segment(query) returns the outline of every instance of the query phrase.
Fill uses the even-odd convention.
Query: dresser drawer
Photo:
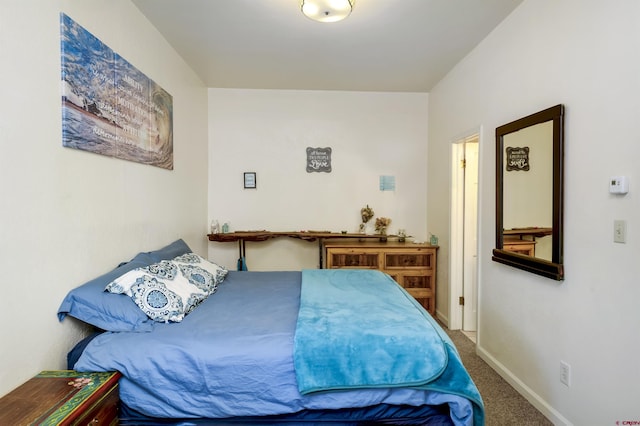
[[[415,275],[407,273],[398,275],[394,278],[404,289],[421,288],[433,290],[433,286],[434,276],[425,274],[423,275]]]
[[[118,406],[119,398],[117,386],[113,386],[104,397],[95,402],[95,404],[87,409],[87,412],[82,415],[78,420],[72,423],[72,425],[116,425],[118,422]]]
[[[409,294],[418,300],[425,298],[429,298],[433,296],[433,292],[431,289],[421,288],[410,288],[406,289]]]
[[[372,269],[380,269],[379,260],[379,253],[354,250],[328,250],[327,266],[330,268],[349,268]]]
[[[434,254],[430,252],[416,253],[396,253],[392,252],[384,254],[385,269],[408,269],[412,268],[423,269],[432,269],[434,262]]]

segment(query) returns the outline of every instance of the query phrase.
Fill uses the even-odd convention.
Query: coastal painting
[[[127,61],[62,12],[61,17],[61,76],[62,98],[62,146],[173,170],[173,100],[171,95]]]

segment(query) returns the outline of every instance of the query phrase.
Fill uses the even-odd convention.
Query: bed
[[[65,297],[58,313],[60,321],[69,315],[95,326],[100,330],[81,342],[69,353],[70,367],[79,371],[120,371],[121,424],[354,424],[484,425],[484,409],[479,392],[465,369],[451,340],[425,310],[386,274],[367,270],[316,270],[265,272],[228,271],[214,264],[210,281],[195,275],[194,281],[209,294],[197,298],[182,317],[163,322],[138,306],[136,299],[127,292],[123,277],[136,276],[154,266],[175,264],[184,271],[179,261],[193,255],[184,241],[180,240],[158,251],[142,253],[112,271],[73,290]],[[169,268],[155,268],[154,272],[166,277]],[[200,267],[207,262],[200,258]]]

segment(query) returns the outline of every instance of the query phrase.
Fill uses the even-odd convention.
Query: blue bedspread
[[[443,341],[425,317],[424,311],[417,309],[410,296],[387,275],[379,271],[339,269],[335,270],[306,270],[302,272],[301,302],[295,336],[294,357],[298,386],[302,394],[323,390],[382,387],[418,386],[431,382],[441,374],[447,365],[447,352]]]
[[[303,396],[298,389],[293,357],[294,336],[300,303],[301,272],[251,272],[231,271],[215,293],[200,305],[180,323],[157,323],[150,333],[106,332],[92,339],[74,366],[79,371],[120,371],[123,375],[120,381],[120,399],[130,408],[151,417],[174,418],[216,418],[277,415],[308,410],[366,407],[382,404],[414,406],[448,404],[454,424],[473,425],[473,404],[464,396],[466,392],[443,392],[438,389],[398,388],[376,388],[312,393]],[[448,374],[447,368],[440,378]]]
[[[478,415],[482,413],[480,395],[463,366],[452,342],[424,309],[389,276],[380,271],[345,270],[305,270],[302,274],[301,299],[294,344],[294,362],[299,390],[302,394],[339,389],[410,387],[456,393],[473,401],[478,405]],[[476,422],[482,423],[479,415]]]

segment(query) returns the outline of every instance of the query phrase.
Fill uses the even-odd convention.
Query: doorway
[[[451,228],[451,264],[450,309],[449,328],[470,332],[475,332],[477,328],[477,297],[478,245],[477,241],[478,215],[478,194],[479,132],[455,141],[452,146]]]

